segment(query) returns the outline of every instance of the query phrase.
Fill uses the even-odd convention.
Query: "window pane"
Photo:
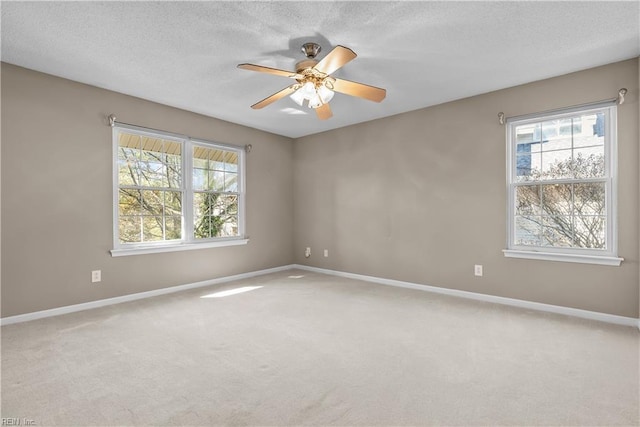
[[[200,217],[209,214],[208,207],[209,206],[207,202],[208,194],[206,193],[196,192],[198,193],[194,193],[193,200],[193,207],[194,215]]]
[[[556,179],[569,178],[573,177],[572,166],[572,150],[563,150],[547,152],[542,151],[542,176],[546,179]]]
[[[199,146],[193,146],[193,167],[195,168],[208,169],[208,151],[206,148]]]
[[[166,240],[180,240],[182,237],[182,218],[179,216],[170,216],[165,218],[165,226]]]
[[[604,137],[600,137],[596,135],[587,135],[579,134],[574,136],[573,144],[574,148],[579,148],[583,147],[590,146],[604,145]]]
[[[165,170],[164,164],[156,162],[140,162],[139,165],[140,181],[140,185],[146,187],[163,187],[163,181]]]
[[[542,245],[557,247],[570,247],[573,242],[573,229],[572,218],[569,216],[546,216],[542,218]]]
[[[541,242],[540,238],[541,228],[541,217],[535,216],[517,216],[515,220],[515,245],[529,245],[540,246]]]
[[[594,147],[574,149],[574,162],[575,176],[578,178],[588,178],[605,177],[604,146],[596,146]]]
[[[224,191],[224,172],[218,171],[209,171],[209,182],[208,189],[215,191]]]
[[[162,215],[163,211],[164,200],[164,192],[157,190],[142,190],[142,215]]]
[[[145,162],[156,163],[163,162],[163,154],[161,150],[161,146],[161,142],[157,142],[160,146],[157,151],[151,151],[143,149],[141,153],[141,161]],[[148,141],[160,141],[156,139],[152,140],[150,139],[146,139],[147,143],[143,145],[150,147],[154,144]]]
[[[604,215],[606,211],[605,183],[598,182],[594,183],[586,183],[574,184],[574,209],[576,215]]]
[[[569,117],[568,119],[561,119],[548,121],[541,123],[542,131],[542,150],[547,151],[565,149],[571,149],[572,145],[572,121]]]
[[[541,140],[541,130],[540,123],[536,123],[534,124],[530,124],[517,126],[515,130],[516,136],[516,142],[518,145],[522,144],[528,146],[527,151],[532,152],[539,152],[541,148],[540,142]]]
[[[218,200],[216,206],[213,210],[215,214],[195,218],[194,225],[194,238],[223,237],[233,236],[237,235],[237,216],[228,214],[221,206],[222,206]]]
[[[180,188],[181,184],[182,168],[180,163],[174,164],[170,163],[165,166],[166,168],[166,173],[163,177],[163,187],[170,188]]]
[[[606,217],[602,216],[582,216],[575,219],[575,246],[583,248],[602,249],[606,249]]]
[[[542,151],[566,150],[571,149],[572,147],[572,139],[570,133],[569,136],[558,137],[544,142],[542,144]]]
[[[207,203],[209,206],[209,213],[211,214],[215,213],[216,210],[220,204],[220,199],[221,195],[217,193],[208,193],[207,196]]]
[[[140,150],[142,146],[141,136],[123,132],[119,134],[118,144],[119,150],[123,156],[131,156],[136,159],[140,159]]]
[[[194,238],[199,239],[207,238],[211,237],[210,232],[210,216],[203,216],[199,217],[194,217]]]
[[[119,147],[118,152],[118,159],[121,160],[128,160],[134,162],[138,161],[140,158],[140,150],[138,149],[123,147]]]
[[[217,216],[226,214],[225,213],[226,209],[225,197],[223,196],[225,195],[215,194],[210,195],[213,196],[211,200],[212,210],[212,214]]]
[[[237,216],[232,216],[230,215],[223,218],[221,225],[218,230],[217,236],[222,237],[232,237],[238,235],[238,225]]]
[[[222,203],[227,214],[232,215],[237,215],[238,213],[238,196],[234,195],[223,195],[222,197],[221,195]]]
[[[203,169],[193,169],[193,188],[196,190],[202,190],[207,189],[208,181],[208,171]]]
[[[570,216],[572,213],[572,184],[552,184],[541,186],[542,190],[542,210],[544,214],[551,216]]]
[[[193,159],[193,167],[196,168],[204,169],[208,168],[208,159],[203,159],[195,157]]]
[[[219,194],[215,193],[196,193],[194,196],[194,238],[207,238],[216,236],[220,221],[216,218],[221,214],[223,203]]]
[[[128,215],[141,215],[141,195],[139,190],[131,189],[119,189],[119,216]]]
[[[551,121],[546,121],[541,124],[542,130],[542,141],[547,141],[551,139],[555,138],[559,136],[559,131],[558,120],[553,120]]]
[[[572,137],[573,125],[571,117],[566,119],[564,119],[558,120],[559,133],[558,131],[559,136],[565,136]]]
[[[146,216],[142,217],[143,231],[143,241],[159,241],[163,240],[163,216],[156,216],[152,217]]]
[[[236,192],[238,191],[237,174],[228,172],[226,173],[225,174],[225,191],[228,192]]]
[[[574,132],[574,147],[580,147],[594,145],[600,145],[604,144],[605,126],[605,115],[602,113],[598,113],[594,114],[590,114],[584,115],[574,118],[574,122],[581,122],[581,128],[579,132]]]
[[[209,165],[209,169],[212,170],[224,171],[224,151],[219,149],[207,149],[208,151]]]
[[[171,163],[180,162],[182,145],[181,143],[174,141],[168,141],[167,139],[164,143],[163,151],[165,155],[162,162]]]
[[[225,166],[224,165],[225,171],[233,172],[237,172],[238,168],[238,158],[237,153],[233,152],[225,152],[224,156]]]
[[[118,174],[119,185],[126,186],[137,186],[139,182],[138,167],[136,162],[132,160],[118,160],[119,176]]]
[[[540,168],[541,158],[541,153],[525,153],[516,155],[516,178],[517,182],[524,182],[539,179],[541,172]]]
[[[119,239],[121,243],[131,243],[140,242],[141,236],[141,217],[137,216],[119,216]]]
[[[164,201],[165,215],[178,216],[182,215],[182,193],[177,191],[165,191],[164,194]]]
[[[572,135],[575,139],[575,136],[580,135],[583,131],[583,123],[581,119],[579,118],[572,118]]]
[[[534,185],[525,185],[523,186],[519,186],[515,188],[516,193],[515,195],[516,215],[541,215],[540,207],[541,205],[540,196],[540,186]]]
[[[557,119],[541,122],[542,134],[543,150],[564,149],[571,148],[572,126],[572,118],[566,118],[562,119]]]
[[[224,237],[223,230],[225,222],[227,218],[225,215],[218,214],[211,217],[211,237]]]

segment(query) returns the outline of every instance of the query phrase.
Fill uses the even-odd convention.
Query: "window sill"
[[[172,245],[154,246],[127,248],[112,249],[110,252],[112,257],[138,255],[158,253],[184,251],[210,248],[217,247],[244,245],[250,241],[247,237],[243,239],[239,239],[215,241],[199,243],[184,243]]]
[[[568,254],[545,252],[514,250],[508,250],[503,250],[504,257],[527,259],[579,263],[604,265],[613,266],[620,266],[620,265],[624,258],[608,256],[601,256],[578,254]]]

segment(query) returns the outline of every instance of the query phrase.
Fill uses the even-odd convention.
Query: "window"
[[[194,239],[204,239],[222,237],[231,237],[238,236],[238,205],[239,201],[238,180],[238,152],[207,146],[203,144],[193,145],[193,187]]]
[[[116,126],[113,131],[114,143],[114,248],[111,252],[113,256],[188,249],[246,243],[243,228],[243,195],[244,149],[128,126]]]
[[[509,220],[508,245],[504,256],[562,261],[619,265],[622,259],[617,257],[615,213],[616,135],[616,105],[609,104],[578,109],[566,110],[550,114],[511,119],[507,123],[508,163],[508,216]]]

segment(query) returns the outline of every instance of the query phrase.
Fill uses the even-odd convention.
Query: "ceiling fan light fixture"
[[[303,93],[302,94],[302,89],[298,89],[290,95],[290,97],[294,102],[300,106],[303,106],[304,100],[305,102],[305,97]]]
[[[300,88],[290,95],[290,98],[300,106],[303,106],[305,100],[309,108],[317,108],[322,105],[327,103],[334,97],[334,92],[327,87],[326,85],[322,84],[317,87],[314,83],[309,81],[303,84]]]
[[[315,108],[313,109],[320,107],[323,103],[319,95],[317,93],[309,99],[308,106],[310,108]]]
[[[313,97],[316,93],[315,85],[311,82],[306,82],[299,91],[301,92],[304,97],[304,98],[309,99]]]
[[[319,87],[317,91],[319,96],[323,103],[327,103],[330,102],[334,95],[334,91],[333,91],[323,84]]]

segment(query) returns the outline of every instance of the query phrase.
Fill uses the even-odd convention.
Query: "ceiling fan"
[[[242,69],[272,74],[295,79],[295,83],[251,106],[254,109],[260,109],[288,95],[300,106],[306,105],[315,110],[319,119],[324,120],[329,119],[333,115],[328,102],[333,98],[334,91],[349,95],[367,99],[376,102],[380,102],[386,97],[386,90],[381,88],[332,77],[331,74],[358,56],[351,49],[338,45],[321,60],[317,61],[315,57],[321,50],[320,44],[312,43],[305,43],[301,49],[308,59],[297,62],[295,72],[246,63],[240,64],[237,67]]]

